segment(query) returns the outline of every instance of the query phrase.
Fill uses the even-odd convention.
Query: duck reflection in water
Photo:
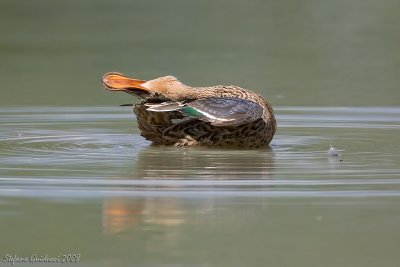
[[[125,197],[112,197],[104,200],[103,205],[103,234],[106,236],[123,240],[136,242],[140,242],[140,249],[137,253],[153,252],[164,253],[167,251],[180,251],[187,241],[188,231],[193,233],[211,230],[216,232],[223,231],[234,233],[241,229],[258,223],[265,214],[265,209],[268,205],[269,199],[267,198],[261,200],[255,205],[253,201],[246,203],[246,200],[239,200],[234,197],[235,205],[231,205],[232,198],[207,197],[194,199],[150,196],[152,197],[133,198]]]
[[[177,247],[180,239],[182,238],[178,227],[185,223],[185,210],[178,199],[168,198],[134,198],[112,197],[104,200],[103,205],[103,235],[112,236],[124,240],[130,240],[138,238],[138,233],[140,233],[143,251],[152,252],[162,252],[166,248],[172,249]]]
[[[272,149],[254,150],[245,149],[241,150],[235,149],[215,149],[199,147],[193,148],[183,148],[179,149],[162,146],[151,146],[139,152],[133,173],[133,177],[137,179],[236,179],[268,179],[273,171],[274,167],[274,153]]]
[[[103,232],[108,235],[112,235],[122,238],[132,238],[134,231],[145,231],[157,236],[157,245],[148,240],[149,250],[159,246],[172,245],[179,240],[181,226],[186,224],[205,219],[204,214],[212,215],[214,221],[220,217],[227,218],[226,214],[222,215],[215,210],[215,198],[207,198],[196,201],[195,207],[188,208],[179,197],[169,197],[157,195],[157,192],[175,190],[182,192],[193,190],[189,185],[177,183],[171,180],[197,180],[203,183],[207,190],[214,190],[212,180],[224,180],[241,179],[245,188],[247,179],[268,179],[273,171],[274,165],[274,155],[272,150],[216,150],[204,148],[183,148],[179,149],[160,146],[150,146],[140,152],[134,166],[134,171],[130,179],[141,180],[152,180],[149,184],[133,189],[149,192],[149,196],[133,197],[111,197],[104,200],[103,207]],[[238,217],[232,221],[246,220],[252,216],[236,214],[231,216]],[[167,184],[170,179],[172,184]],[[156,185],[158,180],[161,185]],[[150,192],[155,192],[153,197]],[[164,245],[160,244],[163,239]],[[216,190],[221,190],[219,186]]]

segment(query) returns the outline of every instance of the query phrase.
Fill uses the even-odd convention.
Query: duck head
[[[113,91],[122,91],[139,96],[148,95],[151,93],[158,93],[163,95],[172,99],[178,99],[182,97],[188,91],[189,87],[180,82],[176,77],[172,76],[166,76],[147,81],[145,80],[136,79],[127,77],[120,73],[115,72],[111,72],[105,74],[102,78],[102,83],[108,90]]]

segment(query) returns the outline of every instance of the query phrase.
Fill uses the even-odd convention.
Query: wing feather
[[[148,103],[144,104],[148,107],[147,110],[149,111],[160,112],[175,111],[180,109],[183,107],[179,102],[175,102],[167,101],[169,102],[155,103]]]
[[[176,102],[168,101],[160,103],[146,103],[147,111],[160,112],[179,111],[188,116],[193,117],[208,122],[215,126],[235,126],[251,122],[260,118],[263,113],[263,107],[259,104],[250,100],[227,97],[212,97],[208,98],[204,98],[188,102]]]
[[[196,100],[186,104],[186,107],[182,111],[188,115],[195,117],[201,120],[211,122],[212,125],[219,126],[227,126],[229,125],[234,126],[246,123],[259,119],[263,113],[263,107],[257,103],[250,100],[226,97],[222,98],[218,97],[213,97]]]

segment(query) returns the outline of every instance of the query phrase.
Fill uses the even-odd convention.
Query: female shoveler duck
[[[119,73],[108,73],[103,76],[102,81],[106,88],[111,91],[123,91],[136,96],[142,100],[139,104],[134,105],[134,111],[137,117],[138,125],[142,136],[156,144],[181,146],[190,145],[254,147],[260,147],[268,145],[274,136],[276,129],[276,122],[273,110],[269,102],[259,95],[251,91],[232,85],[227,86],[223,85],[208,87],[192,87],[185,85],[173,76],[160,77],[149,81],[129,78]]]

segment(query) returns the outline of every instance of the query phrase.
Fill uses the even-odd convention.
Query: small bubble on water
[[[339,157],[340,153],[339,152],[336,148],[331,145],[330,144],[330,148],[327,152],[328,155],[332,157]]]

